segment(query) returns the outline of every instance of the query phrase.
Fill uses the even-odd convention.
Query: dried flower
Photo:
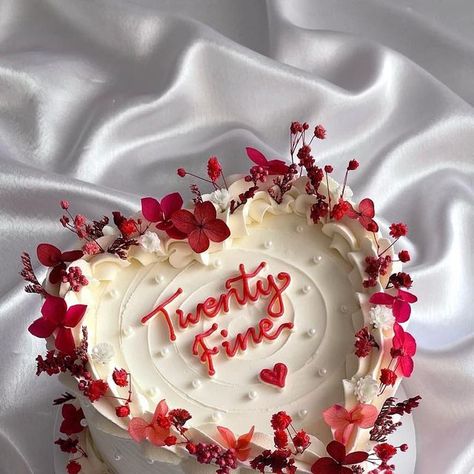
[[[121,405],[116,407],[115,412],[116,410],[116,416],[119,417],[126,417],[130,415],[130,408],[128,404],[124,405]]]
[[[112,374],[112,377],[115,384],[121,387],[125,387],[128,386],[128,375],[127,371],[123,369],[119,369],[115,368]]]
[[[101,249],[98,243],[94,241],[88,241],[83,245],[82,249],[85,254],[90,255],[95,255],[101,252]]]
[[[353,378],[354,393],[358,400],[362,403],[370,403],[374,399],[377,394],[379,388],[378,383],[371,375],[367,375],[362,377],[357,378]]]
[[[286,412],[282,411],[280,411],[272,416],[271,421],[271,425],[274,430],[286,430],[291,423],[292,423],[292,419]]]
[[[381,305],[377,305],[372,307],[369,311],[369,316],[374,327],[379,328],[383,330],[387,330],[392,329],[393,325],[395,322],[395,318],[393,315],[391,308]]]
[[[208,175],[212,182],[216,182],[220,176],[222,172],[222,167],[220,163],[217,158],[218,157],[213,156],[209,158],[207,168]]]
[[[347,169],[348,170],[352,171],[357,169],[359,166],[359,165],[358,161],[354,159],[355,160],[350,160],[348,164]]]
[[[60,207],[64,210],[70,209],[69,208],[70,204],[69,201],[65,200],[61,200],[60,203]]]
[[[178,176],[183,177],[185,177],[187,173],[185,169],[183,168],[178,168],[177,171]]]
[[[406,224],[402,223],[392,223],[390,226],[390,234],[393,238],[397,239],[408,234],[408,228]]]
[[[314,136],[319,139],[321,139],[321,140],[326,138],[326,129],[320,124],[316,126],[314,130]]]
[[[395,385],[397,379],[397,375],[394,371],[387,368],[383,368],[382,370],[381,368],[381,373],[380,380],[383,385],[388,386],[388,385],[393,386]]]
[[[408,262],[411,258],[409,253],[407,250],[403,250],[398,253],[398,257],[401,262],[404,263]]]
[[[369,331],[367,327],[364,327],[355,334],[355,355],[360,358],[367,357],[371,352],[373,348],[379,348],[379,346],[372,334]]]

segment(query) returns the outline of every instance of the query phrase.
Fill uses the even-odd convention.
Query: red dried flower
[[[387,368],[383,368],[382,370],[381,368],[381,373],[380,380],[382,384],[388,386],[388,385],[392,386],[396,383],[397,377],[396,373],[394,371]]]
[[[197,253],[202,253],[208,249],[211,241],[216,242],[221,242],[227,239],[230,235],[230,230],[227,225],[223,220],[217,218],[217,213],[215,207],[210,201],[200,203],[196,203],[194,213],[183,209],[175,212],[172,216],[172,221],[175,227],[181,232],[187,236],[190,247]]]
[[[62,452],[64,452],[74,454],[78,451],[78,450],[77,446],[79,442],[78,438],[74,439],[67,437],[69,438],[65,439],[60,438],[58,439],[53,443],[59,446]]]
[[[292,439],[293,443],[295,447],[301,450],[304,450],[309,447],[311,443],[309,435],[303,430],[300,430]]]
[[[300,122],[296,121],[293,121],[290,126],[290,130],[291,134],[295,134],[300,133],[303,131],[303,126]]]
[[[285,430],[276,430],[274,436],[274,443],[276,448],[283,449],[287,447],[288,443],[288,436]]]
[[[81,466],[77,461],[73,460],[71,461],[69,461],[66,467],[67,471],[68,474],[77,474],[81,471],[82,467]]]
[[[66,269],[66,262],[72,262],[79,259],[83,256],[83,252],[81,250],[77,250],[62,252],[55,246],[47,243],[38,244],[37,251],[37,257],[41,264],[52,269],[49,276],[49,281],[53,284],[59,283],[62,271]]]
[[[81,424],[81,422],[84,418],[84,414],[81,408],[76,409],[76,407],[72,404],[64,404],[62,407],[62,414],[63,420],[60,426],[60,432],[69,435],[79,433],[85,428]]]
[[[222,172],[222,167],[219,161],[218,161],[217,157],[213,156],[209,158],[207,168],[208,175],[212,182],[215,182],[220,176]]]
[[[237,459],[241,461],[246,461],[250,454],[251,449],[250,444],[254,434],[254,426],[252,426],[248,432],[237,437],[235,435],[230,429],[221,426],[217,426],[217,429],[222,437],[224,446],[229,449],[233,451]]]
[[[400,445],[399,449],[403,452],[406,452],[409,448],[409,447],[406,443],[401,445]]]
[[[379,305],[392,306],[392,312],[398,323],[406,322],[409,318],[411,313],[411,308],[410,304],[417,302],[417,297],[409,292],[399,289],[398,288],[397,296],[393,296],[387,293],[379,292],[372,295],[369,301],[371,303]]]
[[[109,387],[105,381],[99,379],[91,382],[88,386],[87,391],[87,395],[90,401],[94,402],[98,400],[105,395]]]
[[[129,416],[130,412],[130,409],[128,404],[124,405],[121,405],[116,407],[115,412],[116,410],[116,416],[119,417],[125,417]]]
[[[326,173],[330,174],[331,173],[333,172],[333,166],[329,165],[325,165],[324,169]]]
[[[65,210],[67,210],[68,209],[70,205],[69,201],[65,200],[61,200],[60,203],[61,208]]]
[[[402,287],[404,287],[408,289],[412,286],[413,282],[410,275],[404,272],[400,272],[396,274],[392,274],[389,279],[389,281],[394,287],[398,289]]]
[[[314,136],[319,139],[325,139],[326,137],[326,130],[323,125],[320,125],[320,124],[316,126],[314,130]]]
[[[287,449],[278,449],[274,451],[265,450],[250,462],[250,466],[254,469],[264,473],[266,467],[269,467],[273,473],[281,473],[292,474],[296,473],[295,460],[292,456],[291,450]]]
[[[112,377],[114,381],[115,384],[121,387],[129,386],[128,385],[128,374],[126,370],[124,369],[119,369],[115,368],[113,372]]]
[[[190,413],[187,410],[183,409],[172,409],[168,414],[169,417],[173,426],[177,427],[181,427],[185,425],[187,421],[191,419],[192,417]]]
[[[397,451],[397,450],[393,445],[386,443],[380,443],[382,444],[378,444],[374,447],[374,451],[378,458],[384,462],[386,462],[396,455]]]
[[[347,167],[347,170],[351,171],[355,170],[359,167],[359,163],[358,161],[354,159],[355,160],[350,160]]]
[[[392,237],[397,239],[408,234],[408,228],[406,224],[402,223],[392,223],[390,226],[390,234]]]
[[[129,237],[133,234],[138,232],[137,229],[137,224],[135,220],[133,219],[125,219],[120,223],[119,227],[119,231],[120,230],[124,237]]]
[[[177,171],[178,176],[183,177],[185,177],[187,173],[185,169],[183,168],[178,168]]]
[[[88,241],[90,242],[87,242],[83,245],[82,250],[85,254],[90,255],[94,255],[99,254],[101,250],[100,247],[97,242],[93,241]]]
[[[411,260],[411,258],[409,253],[407,250],[403,250],[399,252],[398,256],[399,260],[403,263],[405,263]]]
[[[412,358],[416,352],[416,342],[414,338],[410,333],[406,332],[400,324],[396,323],[394,325],[394,332],[395,334],[392,340],[391,356],[397,359],[397,365],[404,377],[410,377],[414,367],[414,363]]]
[[[29,326],[28,331],[35,336],[41,338],[48,338],[57,330],[55,341],[56,348],[62,352],[69,354],[73,354],[75,349],[75,344],[73,335],[71,329],[77,326],[83,317],[87,308],[87,305],[73,305],[68,309],[65,300],[59,297],[49,295],[46,299],[41,309],[42,316],[36,320]]]
[[[176,445],[177,441],[177,440],[176,436],[172,435],[170,435],[164,439],[164,444],[167,446],[171,446]]]
[[[356,338],[354,346],[355,346],[355,355],[360,358],[367,357],[371,352],[374,347],[378,348],[379,347],[373,336],[369,331],[367,327],[364,327],[355,334],[355,338]]]
[[[292,422],[292,418],[285,412],[284,411],[280,411],[272,416],[271,421],[271,425],[274,430],[284,430],[288,428]]]
[[[339,199],[338,203],[334,205],[331,211],[331,217],[337,220],[340,220],[350,211],[351,207],[349,203],[343,199]]]

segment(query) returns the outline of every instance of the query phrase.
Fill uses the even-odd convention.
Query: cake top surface
[[[410,259],[407,250],[395,254],[394,243],[408,231],[402,222],[390,225],[390,239],[383,237],[375,217],[374,203],[368,197],[355,204],[346,180],[360,166],[356,160],[349,161],[342,185],[332,178],[333,166],[318,167],[311,153],[311,142],[325,138],[325,128],[317,126],[308,141],[307,123],[291,125],[290,165],[280,160],[270,160],[252,147],[246,153],[253,163],[247,176],[227,180],[216,157],[208,159],[207,176],[202,178],[180,168],[177,175],[205,182],[212,192],[205,194],[193,183],[194,202],[186,208],[179,192],[160,198],[144,197],[141,211],[131,218],[114,211],[113,226],[107,217],[95,222],[71,213],[68,201],[61,201],[63,226],[75,233],[80,241],[79,249],[63,253],[52,244],[39,244],[38,259],[50,269],[44,285],[39,285],[27,256],[23,256],[30,291],[44,295],[42,314],[28,329],[34,336],[49,338],[49,357],[61,357],[56,371],[70,373],[87,413],[101,414],[103,431],[143,443],[148,457],[165,461],[194,455],[202,463],[202,446],[216,446],[212,460],[228,471],[241,464],[263,471],[281,461],[285,472],[326,472],[328,464],[362,466],[371,452],[385,467],[382,450],[391,417],[412,409],[397,408],[393,396],[402,378],[412,375],[416,343],[404,327],[416,298],[409,290],[413,281],[400,265]],[[55,373],[47,359],[39,357],[38,372]],[[417,398],[405,402],[410,407],[418,404]]]

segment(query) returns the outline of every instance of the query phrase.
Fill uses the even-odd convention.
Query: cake
[[[78,238],[74,249],[64,252],[45,242],[37,247],[38,260],[49,269],[43,284],[38,281],[28,253],[22,255],[27,291],[43,296],[41,312],[28,329],[35,336],[47,339],[48,353],[37,357],[38,374],[59,374],[68,391],[54,402],[60,406],[60,435],[55,444],[68,455],[67,473],[227,473],[231,472],[332,473],[393,472],[392,456],[409,448],[405,443],[394,447],[386,438],[399,427],[399,419],[419,405],[420,396],[399,402],[394,396],[402,378],[412,375],[416,343],[405,329],[415,297],[409,290],[413,280],[400,266],[411,258],[406,250],[395,252],[395,242],[408,233],[405,223],[393,223],[384,238],[375,217],[374,202],[367,198],[354,202],[347,180],[360,164],[352,159],[346,167],[342,184],[333,179],[333,166],[318,167],[311,153],[312,143],[327,136],[321,124],[310,134],[308,124],[295,122],[290,126],[290,160],[269,160],[256,148],[245,149],[252,164],[247,176],[227,178],[217,157],[210,157],[204,178],[179,167],[178,176],[190,180],[194,200],[187,206],[177,191],[161,198],[143,197],[137,215],[125,216],[120,213],[94,221],[72,211],[69,201],[61,201],[61,224]]]

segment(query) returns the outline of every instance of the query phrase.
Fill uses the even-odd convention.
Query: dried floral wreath
[[[125,260],[130,248],[138,245],[150,226],[163,231],[172,239],[186,240],[193,251],[199,253],[206,251],[211,242],[222,242],[231,235],[225,222],[218,218],[216,210],[228,210],[232,214],[254,197],[261,185],[271,179],[272,183],[264,188],[279,205],[298,176],[307,175],[306,192],[316,199],[310,210],[313,223],[338,221],[345,217],[356,220],[372,234],[378,250],[378,257],[366,257],[364,288],[375,287],[380,277],[386,275],[392,261],[387,251],[409,231],[404,223],[392,223],[389,230],[393,241],[387,248],[380,248],[377,238],[378,225],[376,221],[373,201],[366,197],[355,207],[344,198],[349,174],[360,166],[356,160],[351,160],[346,167],[342,190],[336,202],[331,202],[331,195],[320,192],[320,186],[324,179],[329,190],[328,176],[333,172],[333,166],[318,167],[312,153],[311,145],[314,139],[326,139],[326,129],[318,124],[309,138],[308,123],[293,122],[290,127],[290,165],[279,159],[268,160],[259,150],[247,147],[246,152],[253,165],[244,179],[250,184],[246,191],[237,196],[230,195],[221,164],[215,156],[207,162],[207,177],[198,176],[182,168],[177,169],[178,176],[198,179],[211,186],[212,192],[206,200],[196,184],[191,184],[194,206],[192,210],[183,209],[183,199],[179,193],[172,193],[159,200],[148,196],[141,200],[141,218],[126,217],[119,212],[112,212],[112,221],[121,234],[106,248],[99,243],[111,221],[108,217],[91,221],[81,214],[72,215],[68,201],[59,201],[64,213],[60,219],[61,225],[77,235],[80,249],[63,252],[52,244],[42,243],[37,248],[37,256],[40,263],[49,269],[47,285],[42,285],[36,277],[30,257],[25,251],[21,257],[23,268],[20,274],[27,283],[25,292],[40,294],[44,299],[40,316],[28,328],[32,335],[54,341],[54,348],[37,357],[37,375],[68,373],[77,381],[77,389],[93,403],[103,397],[116,398],[116,417],[129,417],[132,400],[131,375],[125,370],[116,368],[111,377],[118,387],[128,387],[128,398],[111,397],[107,381],[93,379],[88,367],[88,347],[87,328],[82,326],[82,337],[77,346],[71,329],[79,324],[86,311],[86,305],[74,305],[68,308],[64,299],[45,289],[68,282],[70,291],[77,292],[89,283],[79,267],[72,264],[84,255],[93,255],[106,252]],[[387,399],[379,412],[374,405],[361,403],[349,411],[337,403],[323,412],[323,418],[332,430],[334,438],[327,446],[327,456],[316,460],[311,469],[313,474],[392,473],[396,467],[390,462],[397,452],[408,450],[408,445],[392,446],[386,438],[402,425],[400,418],[418,406],[421,397],[417,396],[401,402],[392,397]],[[254,427],[239,437],[226,428],[218,425],[221,444],[193,442],[186,426],[192,415],[184,409],[170,409],[163,399],[158,404],[151,420],[135,417],[130,420],[128,430],[132,439],[140,443],[144,439],[157,446],[170,446],[181,444],[199,463],[216,465],[216,474],[226,474],[238,467],[238,462],[249,461]],[[374,293],[370,299],[373,325],[359,330],[355,335],[354,354],[363,359],[379,347],[372,333],[374,327],[389,326],[393,328],[391,359],[387,367],[382,368],[379,383],[379,395],[389,386],[393,386],[399,377],[409,377],[414,369],[413,357],[416,351],[416,340],[400,326],[410,318],[411,305],[417,301],[416,296],[407,291],[412,285],[410,274],[399,272],[389,276],[385,291]],[[296,458],[310,446],[310,438],[306,432],[295,428],[291,417],[286,412],[278,412],[271,417],[275,449],[256,453],[249,463],[257,472],[296,473]],[[62,406],[61,437],[55,441],[61,450],[72,455],[66,467],[69,474],[76,474],[82,470],[80,460],[88,456],[78,437],[88,427],[82,409],[74,402],[75,396],[67,392],[53,404]],[[370,429],[370,440],[376,443],[370,452],[359,451],[346,453],[346,445],[352,433],[358,427]],[[398,253],[399,262],[409,262],[410,256],[406,249]]]

